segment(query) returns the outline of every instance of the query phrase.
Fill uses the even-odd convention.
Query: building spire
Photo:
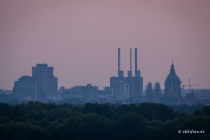
[[[173,62],[173,61],[172,59],[171,69],[170,70],[170,74],[175,74],[175,70]]]

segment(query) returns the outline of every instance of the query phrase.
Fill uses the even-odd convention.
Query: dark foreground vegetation
[[[129,105],[120,105],[98,104],[87,104],[79,106],[71,105],[67,104],[57,105],[53,103],[46,104],[37,102],[28,102],[30,103],[18,105],[0,104],[0,139],[2,140],[6,139],[19,140],[39,140],[43,139],[56,140],[60,139],[64,140],[67,139],[91,139],[105,140],[109,139],[130,140],[151,140],[149,139],[162,140],[195,139],[199,139],[203,140],[210,139],[210,107],[206,106],[193,112],[192,114],[188,114],[179,111],[175,111],[171,108],[162,104],[145,103],[138,105],[133,104]]]

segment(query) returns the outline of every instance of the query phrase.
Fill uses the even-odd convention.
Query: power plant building
[[[118,77],[110,77],[110,88],[111,86],[113,97],[114,95],[117,99],[124,100],[131,99],[135,99],[139,98],[143,96],[143,77],[141,77],[141,74],[139,69],[138,71],[137,58],[137,48],[135,48],[135,76],[132,76],[132,49],[130,49],[130,69],[128,72],[128,76],[126,77],[124,77],[124,70],[123,72],[120,68],[121,61],[120,63],[120,48],[118,48]]]

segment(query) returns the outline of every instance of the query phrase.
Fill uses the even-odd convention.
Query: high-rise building
[[[35,100],[36,96],[36,82],[35,78],[34,78],[30,76],[22,76],[22,77],[18,79],[19,80],[14,82],[13,92],[15,96],[16,99],[19,100]]]
[[[56,92],[57,92],[58,85],[58,81],[56,77],[54,77],[53,72],[53,67],[48,67],[48,65],[46,64],[37,64],[36,67],[32,67],[32,77],[36,79],[37,83],[37,93],[39,97],[39,98],[44,99],[45,99],[50,95]]]

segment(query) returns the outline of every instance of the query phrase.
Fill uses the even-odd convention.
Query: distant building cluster
[[[71,88],[67,89],[63,87],[61,87],[57,93],[58,94],[53,94],[55,95],[51,97],[51,100],[63,100],[68,99],[72,100],[72,102],[82,101],[87,102],[97,102],[97,98],[98,88],[97,86],[93,86],[90,84],[85,85],[87,86],[75,86]]]
[[[32,76],[23,76],[16,81],[14,83],[13,93],[14,93],[16,99],[19,100],[36,100],[45,101],[53,94],[57,92],[58,86],[58,82],[57,77],[54,77],[53,71],[53,67],[48,67],[48,65],[46,64],[37,64],[36,67],[32,67]]]
[[[166,78],[165,83],[165,87],[162,93],[161,86],[159,82],[155,82],[154,87],[151,82],[148,83],[145,90],[143,90],[143,78],[137,64],[137,48],[135,48],[135,54],[134,58],[135,62],[134,77],[132,74],[132,49],[130,49],[130,69],[128,72],[127,77],[124,76],[124,71],[121,70],[120,48],[118,48],[118,76],[110,77],[110,86],[106,87],[105,86],[103,90],[99,90],[97,86],[94,86],[90,84],[83,86],[80,85],[69,88],[61,87],[58,90],[58,78],[54,76],[53,67],[50,67],[46,64],[36,64],[36,66],[32,68],[32,76],[25,75],[19,78],[14,84],[13,90],[6,90],[0,89],[0,102],[20,101],[39,101],[46,102],[50,101],[57,102],[66,102],[76,104],[80,104],[89,102],[94,103],[132,103],[151,102],[169,104],[195,104],[200,103],[193,92],[188,93],[184,98],[182,95],[181,82],[180,78],[176,75],[175,68],[173,62],[172,62],[169,74]]]

